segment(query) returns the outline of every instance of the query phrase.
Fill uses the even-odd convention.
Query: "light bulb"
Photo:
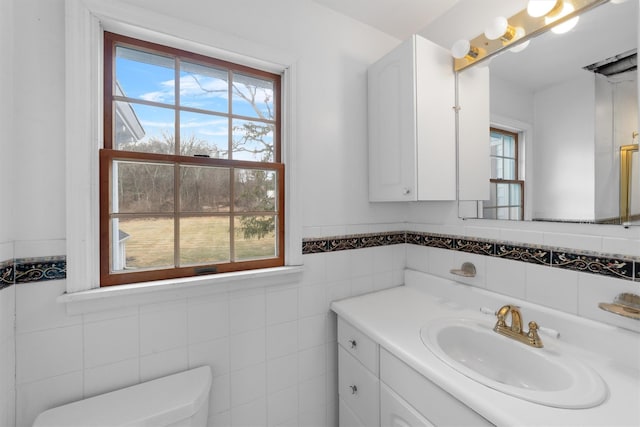
[[[541,17],[546,15],[553,11],[556,8],[560,8],[561,0],[529,0],[527,6],[527,13],[532,17]]]
[[[545,17],[545,24],[548,25],[565,16],[566,16],[575,11],[575,7],[569,2],[564,1],[562,11],[556,15],[549,17]],[[557,34],[562,34],[567,32],[574,28],[577,24],[579,20],[579,16],[577,16],[569,20],[553,27],[551,31]]]
[[[526,48],[529,44],[531,40],[527,40],[527,41],[521,43],[509,49],[510,52],[516,53],[520,52]],[[525,36],[525,30],[521,27],[516,27],[515,32],[515,40],[518,40]]]
[[[509,26],[506,18],[499,16],[494,19],[489,26],[485,29],[484,34],[486,38],[490,40],[494,40],[499,38],[503,36],[507,31]]]
[[[461,59],[467,56],[471,57],[472,59],[476,57],[478,53],[477,48],[473,48],[468,40],[462,39],[454,43],[451,49],[452,56],[457,59]]]

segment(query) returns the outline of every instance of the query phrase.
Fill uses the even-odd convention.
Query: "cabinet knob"
[[[351,393],[354,395],[357,395],[358,390],[356,385],[350,385],[349,388],[351,389]]]
[[[411,193],[411,190],[408,188],[403,188],[402,190],[402,194],[405,195],[407,195]]]
[[[349,341],[351,349],[355,349],[357,347],[357,343],[355,339],[353,339],[349,340]]]

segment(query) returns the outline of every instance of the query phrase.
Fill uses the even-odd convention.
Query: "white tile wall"
[[[640,326],[637,320],[611,314],[599,308],[598,304],[603,302],[608,303],[612,302],[616,295],[623,293],[630,293],[639,294],[640,283],[634,282],[582,273],[578,275],[578,315],[639,332],[640,332]]]
[[[488,258],[486,261],[486,288],[490,291],[523,299],[526,297],[526,283],[525,278],[526,264],[523,262],[515,262],[510,260],[498,258]]]
[[[0,425],[12,426],[15,422],[15,317],[15,286],[11,286],[0,291]]]
[[[574,271],[531,264],[527,264],[526,269],[526,289],[525,300],[573,314],[578,314],[578,273]]]
[[[612,300],[617,293],[635,291],[636,283],[520,262],[413,245],[393,246],[304,256],[305,272],[299,283],[217,294],[195,298],[179,298],[168,303],[150,304],[69,317],[55,298],[65,290],[64,281],[21,284],[0,292],[0,306],[5,317],[17,312],[15,334],[12,327],[0,327],[0,337],[8,349],[0,354],[0,372],[8,382],[0,390],[2,402],[17,402],[0,407],[0,421],[7,420],[6,425],[30,426],[39,412],[50,407],[204,364],[212,366],[213,376],[209,425],[337,426],[337,402],[336,320],[329,308],[331,301],[401,284],[404,265],[452,279],[449,270],[468,260],[476,265],[479,274],[469,284],[630,329],[639,327],[624,319],[609,315],[596,307],[598,302]],[[11,382],[12,344],[17,354],[15,388]]]
[[[407,267],[474,286],[486,288],[491,291],[521,299],[594,320],[640,332],[639,322],[608,313],[598,308],[599,302],[611,302],[618,294],[623,292],[638,293],[638,282],[613,278],[601,275],[584,273],[558,268],[511,260],[471,254],[442,249],[407,245]],[[450,268],[457,268],[465,261],[473,262],[476,267],[477,277],[470,279],[454,276],[449,273]]]
[[[17,303],[19,310],[16,338],[17,362],[17,426],[29,426],[41,410],[204,364],[211,365],[213,376],[209,425],[322,426],[337,425],[337,375],[335,317],[328,308],[332,300],[401,284],[405,255],[405,245],[304,256],[305,272],[300,283],[217,294],[195,298],[178,298],[171,301],[68,317],[64,306],[55,300],[65,289],[64,281],[15,285]],[[10,295],[5,289],[0,296]]]

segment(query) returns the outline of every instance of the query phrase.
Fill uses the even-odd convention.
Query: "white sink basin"
[[[470,319],[439,319],[424,326],[421,330],[422,341],[437,357],[454,369],[466,376],[493,389],[528,401],[559,408],[586,408],[596,406],[603,402],[608,393],[606,385],[597,373],[577,359],[548,348],[535,348],[494,332],[491,327]]]

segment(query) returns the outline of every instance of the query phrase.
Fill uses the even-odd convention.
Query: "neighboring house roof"
[[[119,236],[119,242],[122,242],[130,238],[130,234],[127,233],[121,230],[118,230]]]
[[[116,116],[115,129],[118,141],[137,141],[145,136],[145,131],[138,118],[134,110],[130,104],[125,102],[115,102]],[[116,82],[116,95],[121,96],[126,96],[118,82]]]

